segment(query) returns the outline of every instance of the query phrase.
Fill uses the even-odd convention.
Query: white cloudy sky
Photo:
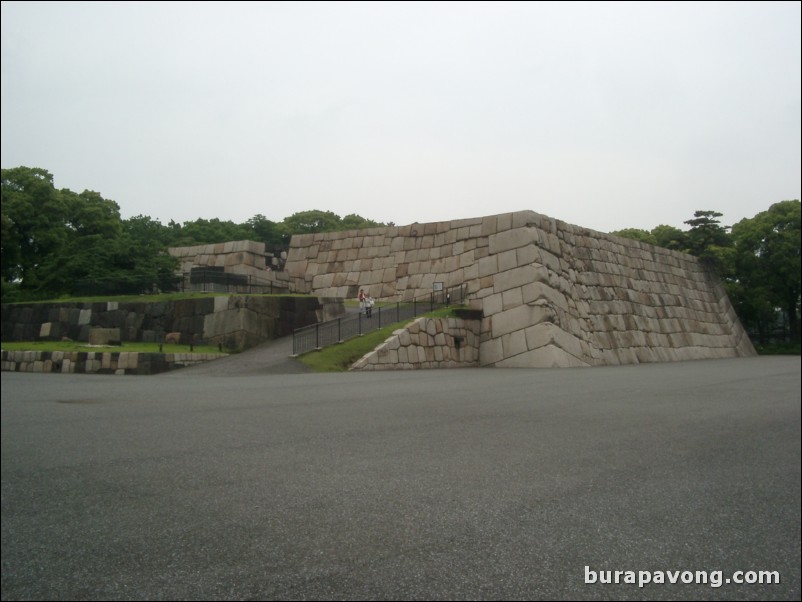
[[[667,224],[681,227],[697,208],[721,210],[728,225],[786,199],[800,198],[800,2],[584,3],[472,3],[2,2],[2,167],[41,167],[53,173],[57,188],[96,191],[119,204],[124,218],[144,213],[165,223],[215,217],[242,223],[259,212],[276,222],[297,211],[320,209],[401,224],[478,216],[527,209],[600,231]]]

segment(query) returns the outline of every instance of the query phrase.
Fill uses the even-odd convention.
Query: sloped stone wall
[[[580,228],[533,213],[514,214],[512,228],[489,236],[490,254],[483,269],[494,275],[476,294],[474,303],[482,306],[486,321],[481,351],[481,364],[506,367],[535,366],[544,367],[628,364],[642,362],[705,359],[754,355],[754,350],[717,278],[696,257]]]
[[[419,318],[403,328],[395,331],[387,340],[353,364],[351,370],[395,370],[439,368],[475,367],[479,365],[480,322],[476,320],[465,320],[457,318]]]
[[[479,361],[482,366],[528,367],[585,366],[731,357],[755,354],[753,348],[717,278],[696,257],[578,227],[529,211],[455,221],[293,237],[286,267],[290,277],[302,282],[315,294],[353,298],[361,287],[376,298],[409,299],[430,293],[436,281],[447,287],[465,285],[472,307],[483,310]]]

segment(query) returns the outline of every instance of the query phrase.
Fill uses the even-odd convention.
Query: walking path
[[[311,372],[310,368],[296,358],[291,357],[293,352],[293,336],[289,335],[268,342],[258,346],[224,358],[185,368],[165,374],[169,376],[194,374],[199,375],[236,376],[279,374],[295,374]],[[359,312],[359,308],[346,308],[346,315],[355,315]]]
[[[292,374],[310,372],[309,368],[296,358],[291,357],[293,344],[293,336],[289,335],[241,352],[216,360],[166,373],[164,376],[178,376],[185,377],[191,374],[202,376],[238,376],[277,374]]]

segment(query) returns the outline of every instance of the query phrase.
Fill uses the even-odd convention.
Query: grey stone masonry
[[[140,375],[155,374],[228,356],[227,354],[201,353],[153,353],[100,351],[96,352],[32,351],[19,351],[1,350],[0,355],[0,370],[15,372],[117,374]]]
[[[235,292],[278,292],[282,289],[287,290],[292,286],[288,275],[276,269],[277,258],[266,253],[265,243],[246,240],[212,244],[168,248],[168,253],[180,259],[180,274],[185,275],[184,286],[186,290],[195,290],[188,276],[193,269],[212,269],[248,277],[249,288],[258,290],[239,290]],[[214,284],[209,284],[205,290],[218,290],[231,292],[231,288],[216,289]],[[294,282],[293,289],[297,292],[303,292],[303,287]]]
[[[211,295],[203,297],[149,302],[144,295],[141,302],[120,302],[116,301],[14,304],[2,304],[2,341],[60,340],[66,338],[77,341],[104,344],[111,340],[122,341],[163,342],[167,333],[178,333],[181,344],[204,343],[222,346],[227,349],[244,349],[292,333],[294,329],[339,316],[345,312],[342,300],[295,296],[230,295]]]
[[[716,276],[693,256],[575,226],[529,211],[470,219],[333,233],[307,234],[293,237],[286,266],[290,279],[315,295],[354,298],[361,287],[374,298],[407,300],[429,294],[437,282],[446,287],[465,285],[472,308],[483,310],[479,347],[480,366],[519,367],[588,366],[748,356],[755,352]]]
[[[422,317],[402,328],[397,330],[383,343],[353,364],[350,370],[399,370],[437,368],[475,367],[479,365],[479,352],[480,322],[476,320],[465,320],[458,318],[432,318]]]
[[[265,243],[246,240],[222,243],[169,248],[167,253],[181,259],[181,272],[188,272],[194,267],[211,267],[224,268],[228,272],[250,275],[258,275],[263,276],[266,266]]]

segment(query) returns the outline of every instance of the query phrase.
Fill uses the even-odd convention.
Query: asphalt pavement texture
[[[117,376],[2,373],[2,600],[224,600],[445,599],[800,600],[800,357],[770,357],[577,369],[475,369],[326,374],[273,372],[284,351],[262,349],[251,356],[156,376]],[[674,574],[677,583],[656,584],[601,583],[610,571]],[[778,575],[780,583],[735,583],[739,577],[757,579],[762,570]],[[274,354],[277,362],[261,367],[257,353]]]

